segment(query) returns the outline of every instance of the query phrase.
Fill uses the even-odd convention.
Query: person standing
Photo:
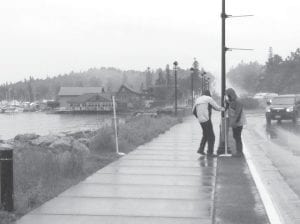
[[[209,156],[214,156],[214,149],[215,137],[211,120],[212,109],[214,109],[218,111],[221,111],[225,109],[221,107],[220,107],[212,98],[209,90],[205,90],[200,97],[197,98],[193,107],[193,113],[197,118],[202,128],[202,137],[199,148],[197,152],[198,153],[202,155],[206,155],[204,151],[206,143],[208,143],[208,147],[207,154]]]
[[[229,121],[230,127],[232,128],[233,136],[233,137],[235,141],[236,149],[236,153],[232,156],[236,157],[240,157],[243,156],[243,147],[241,134],[242,134],[243,127],[246,123],[246,118],[243,109],[243,105],[239,100],[236,93],[233,88],[228,88],[225,93],[227,99],[226,100],[226,109],[228,109]]]

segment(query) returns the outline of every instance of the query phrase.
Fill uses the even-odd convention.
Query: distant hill
[[[117,91],[120,86],[125,83],[132,88],[139,91],[153,85],[174,85],[174,72],[167,65],[165,70],[159,68],[155,71],[148,69],[145,71],[139,71],[131,70],[123,71],[119,69],[110,67],[108,68],[103,67],[101,68],[92,68],[86,71],[80,72],[70,72],[69,74],[59,75],[54,77],[43,79],[36,79],[33,77],[14,83],[7,83],[0,86],[0,100],[8,100],[31,101],[46,99],[55,99],[61,86],[70,87],[104,87],[106,92],[110,92]],[[178,88],[187,94],[190,94],[190,77],[191,71],[188,69],[178,69]],[[199,82],[199,73],[195,81],[195,88],[201,86]],[[211,78],[213,80],[212,74],[208,74]]]
[[[76,86],[81,87],[94,87],[103,86],[108,91],[115,91],[123,82],[127,82],[134,88],[139,88],[141,84],[144,80],[145,72],[135,71],[134,70],[124,71],[114,68],[99,68],[92,68],[86,71],[82,72],[70,72],[69,74],[59,75],[54,77],[43,79],[35,79],[32,77],[16,83],[4,84],[0,86],[0,100],[11,99],[15,99],[23,101],[31,101],[43,99],[53,99],[57,94],[61,86],[72,87]]]

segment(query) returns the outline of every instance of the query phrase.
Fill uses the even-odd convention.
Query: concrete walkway
[[[158,223],[171,224],[204,224],[212,223],[214,208],[214,193],[216,178],[216,171],[217,159],[200,159],[196,152],[200,139],[200,128],[195,119],[190,118],[183,123],[174,127],[169,131],[106,167],[89,177],[84,181],[66,191],[20,219],[17,224],[78,224],[85,223],[92,224],[107,223],[112,224],[129,223],[133,224],[137,223],[148,224]]]

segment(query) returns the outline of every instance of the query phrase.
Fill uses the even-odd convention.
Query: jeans
[[[236,145],[236,149],[237,153],[243,153],[243,147],[241,135],[243,127],[244,126],[240,126],[238,127],[232,127],[233,135],[233,137],[235,141]]]
[[[207,153],[210,154],[212,154],[214,150],[215,137],[211,120],[209,120],[206,122],[200,123],[201,126],[203,131],[203,135],[202,138],[198,152],[204,152],[204,149],[207,141],[208,144],[208,149]]]

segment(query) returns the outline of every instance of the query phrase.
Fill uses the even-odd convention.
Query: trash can
[[[0,189],[1,195],[0,193],[1,202],[1,206],[7,211],[13,211],[13,159],[13,150],[12,146],[4,144],[1,144],[0,147]]]

